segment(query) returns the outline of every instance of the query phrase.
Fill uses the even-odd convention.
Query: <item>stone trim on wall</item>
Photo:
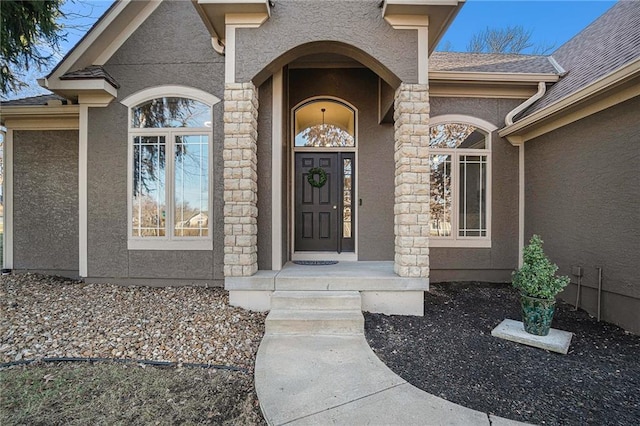
[[[257,256],[257,133],[258,95],[255,86],[250,83],[226,83],[224,95],[224,147],[223,151],[224,173],[224,277],[252,276],[258,271]]]
[[[430,171],[429,158],[429,93],[427,84],[403,84],[396,90],[394,103],[395,139],[395,198],[394,215],[395,255],[394,272],[402,277],[416,277],[427,278],[429,274],[429,203],[430,199],[429,188]]]

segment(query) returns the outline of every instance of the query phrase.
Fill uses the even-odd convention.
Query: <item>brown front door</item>
[[[354,251],[354,227],[351,204],[354,172],[354,154],[335,152],[318,153],[296,152],[295,157],[295,251],[328,251],[333,252]],[[314,168],[322,168],[326,174],[326,182],[319,188],[311,185],[308,180],[309,170]],[[320,181],[319,175],[315,175],[313,180]]]

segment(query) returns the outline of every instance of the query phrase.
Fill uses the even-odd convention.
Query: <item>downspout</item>
[[[518,219],[519,230],[518,235],[518,268],[522,267],[523,263],[524,234],[525,222],[525,154],[524,141],[522,140],[516,142],[515,138],[509,138],[511,143],[519,147],[519,186]],[[531,97],[508,113],[505,118],[505,125],[509,126],[513,124],[513,120],[515,116],[523,111],[546,94],[546,82],[538,82],[538,91]]]
[[[513,118],[518,114],[523,111],[530,106],[535,102],[541,98],[546,92],[546,82],[538,82],[538,91],[534,95],[507,114],[505,118],[505,125],[509,126],[513,124]]]

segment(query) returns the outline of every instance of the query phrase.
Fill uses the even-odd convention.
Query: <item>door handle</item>
[[[337,209],[337,205],[335,205],[334,204],[333,209]]]

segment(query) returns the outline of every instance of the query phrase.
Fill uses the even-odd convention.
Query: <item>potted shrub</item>
[[[543,241],[538,235],[533,235],[529,244],[523,249],[523,266],[512,273],[512,285],[521,292],[522,317],[525,330],[531,334],[542,336],[548,335],[555,307],[555,297],[565,287],[569,284],[570,279],[566,276],[556,276],[555,274],[558,269],[557,265],[551,263],[545,254],[542,247]]]

